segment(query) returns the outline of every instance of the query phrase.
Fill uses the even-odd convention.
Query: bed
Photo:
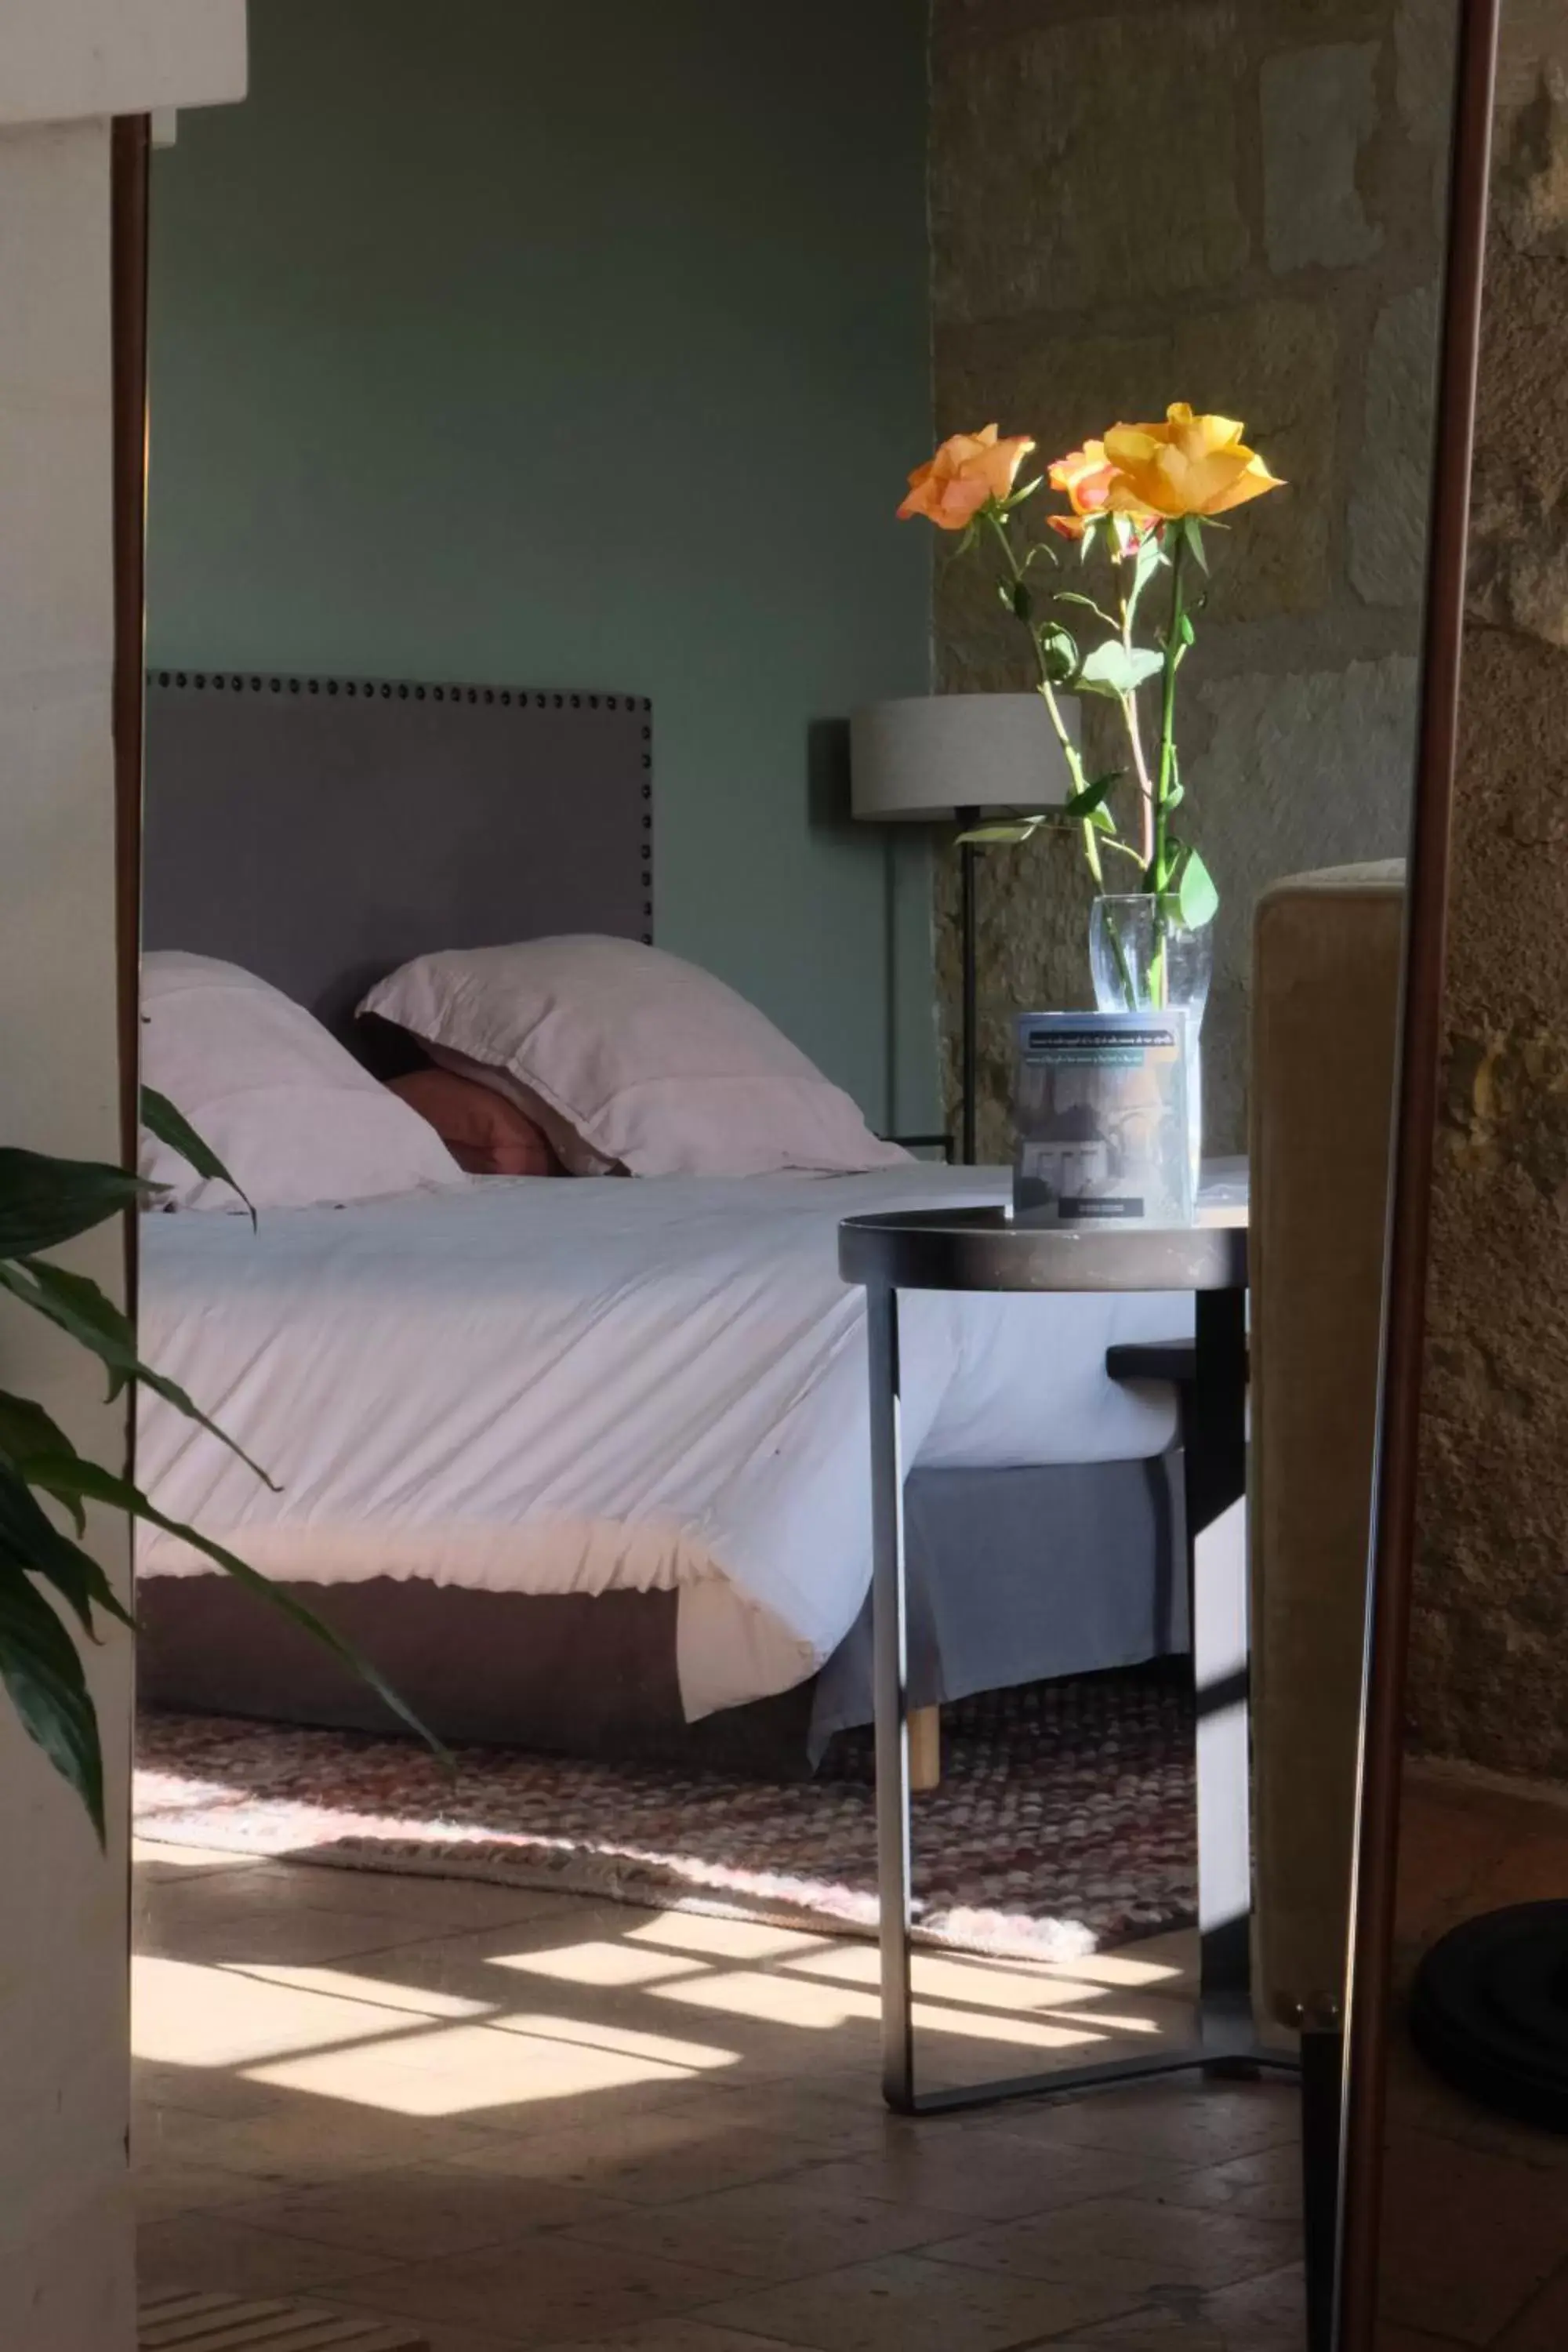
[[[153,1397],[140,1412],[139,1470],[161,1508],[217,1538],[334,1618],[446,1735],[603,1753],[815,1759],[835,1729],[869,1717],[867,1601],[870,1559],[862,1298],[837,1278],[837,1223],[862,1209],[1002,1197],[1005,1176],[916,1165],[842,1177],[481,1179],[454,1192],[262,1218],[182,1214],[144,1220],[140,1290],[143,1351],[214,1410],[279,1481],[277,1492]],[[651,714],[634,698],[159,673],[148,698],[147,940],[242,961],[345,1033],[365,982],[436,943],[484,942],[568,923],[641,938],[652,932]],[[1188,1334],[1188,1300],[931,1297],[914,1300],[905,1327],[913,1694],[921,1705],[1022,1679],[1131,1664],[1185,1645],[1171,1389],[1110,1381],[1108,1348]],[[309,1721],[381,1725],[380,1705],[286,1624],[274,1623],[176,1539],[152,1531],[139,1541],[142,1695],[163,1702]],[[395,1055],[388,1038],[354,1036],[367,1059]],[[378,823],[365,826],[365,777],[374,777]],[[442,807],[439,856],[429,844],[432,803]]]

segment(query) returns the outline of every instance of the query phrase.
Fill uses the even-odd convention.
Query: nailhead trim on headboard
[[[162,667],[147,669],[147,681],[160,688],[222,693],[286,694],[406,701],[460,702],[522,708],[638,711],[644,714],[642,765],[646,773],[641,789],[645,808],[642,818],[644,921],[651,927],[654,913],[653,888],[651,699],[644,697],[570,690],[539,690],[460,684],[290,676],[226,670],[205,671]],[[652,944],[651,928],[642,933],[644,943]]]

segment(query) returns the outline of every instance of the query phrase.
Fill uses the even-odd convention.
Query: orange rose
[[[942,530],[963,531],[991,499],[1004,499],[1010,494],[1022,459],[1036,445],[1026,436],[998,439],[998,426],[993,422],[976,435],[956,435],[944,441],[932,458],[909,475],[909,492],[898,509],[899,520],[922,515]]]
[[[1050,486],[1067,496],[1073,511],[1068,516],[1051,515],[1047,518],[1049,528],[1066,540],[1082,540],[1087,520],[1105,510],[1109,501],[1109,488],[1114,470],[1107,457],[1103,441],[1091,440],[1079,449],[1051,464],[1048,476]]]
[[[1110,479],[1113,469],[1107,457],[1104,442],[1099,439],[1088,441],[1080,450],[1071,452],[1050,465],[1048,478],[1051,487],[1066,494],[1076,515],[1085,518],[1105,509]]]
[[[1118,425],[1105,436],[1105,451],[1113,469],[1107,501],[1115,511],[1175,520],[1186,516],[1215,516],[1280,486],[1259,457],[1242,444],[1243,424],[1218,415],[1196,415],[1187,403],[1172,404],[1163,425]]]

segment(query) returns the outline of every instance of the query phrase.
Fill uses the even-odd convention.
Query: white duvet
[[[679,1671],[689,1717],[787,1688],[819,1666],[854,1623],[869,1581],[870,1541],[863,1297],[837,1276],[837,1221],[869,1209],[1005,1198],[1005,1173],[910,1167],[845,1178],[480,1180],[458,1192],[266,1215],[153,1214],[142,1220],[141,1324],[143,1355],[186,1388],[279,1483],[273,1493],[213,1439],[146,1394],[140,1408],[140,1475],[157,1504],[280,1578],[319,1582],[389,1576],[531,1592],[679,1588]],[[1109,1344],[1190,1334],[1192,1304],[1185,1296],[912,1296],[902,1302],[905,1460],[968,1466],[1146,1458],[1172,1444],[1175,1414],[1168,1391],[1117,1387],[1103,1369]],[[143,1530],[138,1540],[141,1573],[196,1573],[203,1559],[176,1539]]]

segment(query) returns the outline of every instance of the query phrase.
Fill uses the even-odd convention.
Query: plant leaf
[[[245,1203],[254,1229],[257,1225],[256,1209],[221,1160],[167,1097],[143,1084],[140,1097],[142,1123],[149,1132],[180,1157],[202,1177],[226,1184]]]
[[[0,1567],[0,1675],[22,1727],[84,1802],[100,1845],[106,1841],[102,1763],[96,1716],[81,1662],[69,1633],[47,1601],[21,1571]]]
[[[210,1432],[275,1492],[276,1485],[233,1438],[205,1414],[175,1382],[142,1363],[136,1355],[133,1332],[127,1319],[91,1279],[32,1258],[13,1265],[0,1259],[0,1286],[98,1357],[109,1371],[111,1400],[133,1378],[153,1390],[186,1417]]]
[[[14,1463],[0,1458],[0,1559],[42,1579],[60,1595],[89,1637],[96,1638],[92,1614],[95,1605],[128,1626],[134,1622],[114,1592],[100,1563],[52,1525]]]
[[[69,1439],[41,1406],[29,1400],[0,1391],[0,1453],[9,1457],[25,1479],[40,1486],[43,1482],[32,1477],[30,1465],[37,1458],[58,1454],[68,1456],[76,1452]],[[69,1511],[79,1535],[85,1530],[86,1517],[80,1504],[67,1496],[58,1496]]]
[[[363,1654],[321,1617],[230,1551],[191,1527],[163,1514],[133,1483],[77,1455],[47,1467],[62,1483],[69,1483],[79,1496],[110,1505],[192,1545],[236,1580],[330,1649],[382,1697],[385,1704],[444,1760],[451,1761],[445,1748]]]
[[[1045,814],[1015,820],[1003,821],[973,828],[956,836],[958,845],[1015,845],[1026,841],[1044,824],[1050,821]]]
[[[1196,849],[1189,846],[1183,850],[1179,862],[1179,872],[1175,877],[1175,889],[1183,922],[1190,929],[1200,929],[1213,919],[1219,907],[1218,892],[1204,859]]]
[[[1182,528],[1186,544],[1200,569],[1206,573],[1209,568],[1203,535],[1203,526],[1200,518],[1194,513],[1183,518]]]
[[[9,1265],[0,1258],[0,1286],[53,1322],[69,1337],[99,1357],[110,1373],[110,1399],[120,1394],[135,1370],[133,1332],[128,1320],[90,1278],[30,1259]]]
[[[1115,639],[1093,649],[1083,661],[1073,682],[1073,691],[1096,693],[1119,698],[1132,692],[1163,667],[1162,655],[1151,648],[1134,647],[1130,650]]]
[[[140,1179],[115,1166],[62,1159],[11,1148],[0,1148],[0,1259],[21,1259],[55,1247],[99,1225],[146,1198],[150,1190]]]
[[[1123,771],[1116,770],[1091,780],[1079,791],[1071,795],[1064,805],[1064,813],[1069,819],[1085,816],[1100,808],[1111,788],[1121,780]]]
[[[1141,541],[1135,561],[1133,596],[1140,594],[1157,571],[1169,562],[1158,535],[1150,530]]]
[[[1092,597],[1076,591],[1053,592],[1051,602],[1058,604],[1070,604],[1089,610],[1110,629],[1116,630],[1120,625]]]

